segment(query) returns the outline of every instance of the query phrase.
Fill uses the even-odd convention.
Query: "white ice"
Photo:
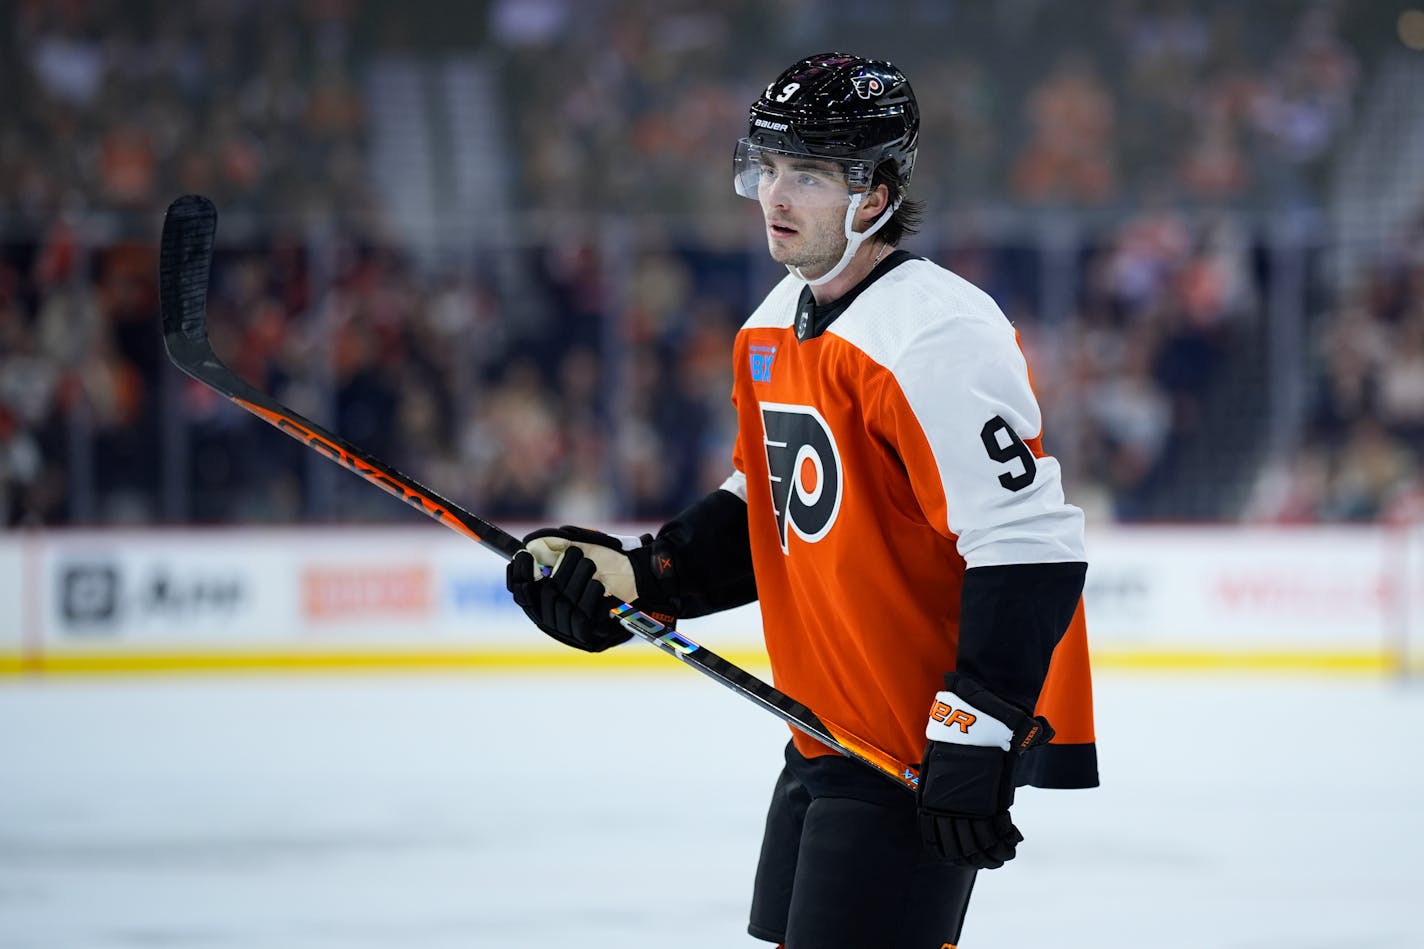
[[[701,949],[766,946],[743,934],[764,806],[785,738],[784,726],[731,693],[675,665],[666,674],[34,680],[0,682],[0,945],[7,949],[253,949],[484,949]],[[1103,788],[1088,792],[1023,791],[1015,812],[1027,839],[1016,862],[980,876],[962,943],[963,948],[1201,949],[1424,948],[1424,690],[1350,678],[1202,678],[1099,675],[1098,702]]]

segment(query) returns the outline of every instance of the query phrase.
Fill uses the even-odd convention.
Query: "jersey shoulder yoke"
[[[958,275],[927,260],[914,260],[900,266],[875,283],[827,331],[846,340],[880,365],[893,368],[908,349],[930,348],[952,362],[985,352],[1005,344],[1016,349],[1013,327],[989,294]]]

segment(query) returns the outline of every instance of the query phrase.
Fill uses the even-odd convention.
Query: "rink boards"
[[[508,600],[500,558],[452,533],[420,527],[376,528],[51,531],[17,533],[0,538],[0,674],[67,673],[221,669],[482,668],[670,669],[676,664],[655,650],[636,645],[597,656],[578,654],[540,636]],[[1302,669],[1376,672],[1420,663],[1424,634],[1424,530],[1353,525],[1349,527],[1116,527],[1091,533],[1087,605],[1094,658],[1099,665],[1141,668]],[[685,633],[740,665],[762,665],[760,613],[753,606],[683,624]]]

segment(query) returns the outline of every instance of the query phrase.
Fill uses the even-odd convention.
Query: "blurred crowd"
[[[240,229],[244,220],[276,248],[314,217],[355,233],[370,232],[376,209],[364,160],[363,115],[348,3],[194,3],[21,0],[4,5],[0,44],[0,384],[0,508],[6,523],[147,521],[160,517],[160,353],[156,328],[156,236],[163,209],[179,193],[211,196]],[[293,306],[281,318],[298,319],[303,311]]]
[[[154,217],[176,193],[207,194],[227,210],[289,219],[310,211],[345,220],[370,204],[363,155],[362,106],[351,34],[351,4],[337,0],[296,4],[216,2],[177,5],[158,2],[20,0],[6,5],[0,75],[5,91],[0,137],[0,218],[7,234],[44,234],[65,218],[79,217],[117,237],[149,237]]]
[[[1352,116],[1361,63],[1350,42],[1369,42],[1359,2],[1297,2],[1245,5],[1224,0],[1109,0],[1093,3],[898,2],[883,6],[779,0],[735,0],[719,5],[641,0],[588,4],[565,0],[503,0],[495,5],[496,40],[512,75],[518,140],[526,161],[525,199],[533,208],[564,212],[644,206],[694,219],[687,225],[706,229],[725,219],[727,133],[744,121],[747,102],[796,54],[832,47],[855,35],[857,50],[891,49],[916,86],[924,119],[918,193],[944,212],[1005,200],[1024,207],[1126,208],[1159,195],[1186,206],[1313,204],[1319,200],[1323,173]]]
[[[1289,522],[1376,520],[1403,523],[1424,519],[1424,203],[1422,199],[1408,224],[1313,322],[1309,353],[1311,369],[1303,436],[1288,451],[1263,468],[1248,514],[1261,519]]]
[[[728,157],[752,96],[791,59],[854,34],[857,52],[887,50],[915,81],[924,116],[915,192],[931,206],[925,232],[909,246],[988,288],[1020,329],[1071,492],[1100,515],[1124,520],[1242,513],[1186,506],[1187,491],[1203,492],[1251,462],[1266,419],[1230,388],[1233,359],[1253,358],[1272,281],[1261,222],[1278,213],[1319,214],[1379,42],[1351,3],[1110,0],[1086,21],[1075,4],[896,1],[882,6],[779,0],[572,0],[490,0],[468,42],[495,66],[516,180],[509,183],[520,226],[501,247],[434,269],[396,242],[372,174],[363,68],[395,47],[395,8],[349,0],[218,0],[190,5],[28,0],[7,8],[0,58],[0,192],[0,510],[6,524],[390,519],[408,512],[165,366],[157,334],[155,237],[165,202],[185,191],[213,196],[225,221],[209,305],[215,348],[245,378],[472,510],[493,518],[589,521],[661,519],[721,481],[730,463],[730,341],[747,310],[780,274],[761,249],[755,206],[732,195]],[[1248,513],[1285,520],[1379,517],[1413,469],[1424,423],[1424,272],[1417,235],[1319,320],[1315,384],[1300,455],[1259,488]],[[1221,444],[1223,420],[1242,444]]]

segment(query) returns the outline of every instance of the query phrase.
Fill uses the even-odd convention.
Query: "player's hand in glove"
[[[655,582],[647,575],[646,538],[623,537],[567,526],[534,531],[524,538],[525,549],[516,554],[507,568],[507,587],[515,601],[543,632],[564,644],[590,652],[598,652],[627,641],[631,635],[609,613],[613,607],[638,600],[639,573],[645,574],[644,587],[655,588]],[[543,567],[552,570],[546,578]]]
[[[1015,771],[1023,751],[1050,740],[1054,733],[1048,722],[1002,700],[967,677],[953,672],[945,677],[946,690],[936,695],[925,733],[929,740],[922,765],[918,797],[922,834],[926,847],[954,864],[981,869],[996,869],[1015,856],[1017,844],[1024,840],[1008,813],[1015,795]]]

